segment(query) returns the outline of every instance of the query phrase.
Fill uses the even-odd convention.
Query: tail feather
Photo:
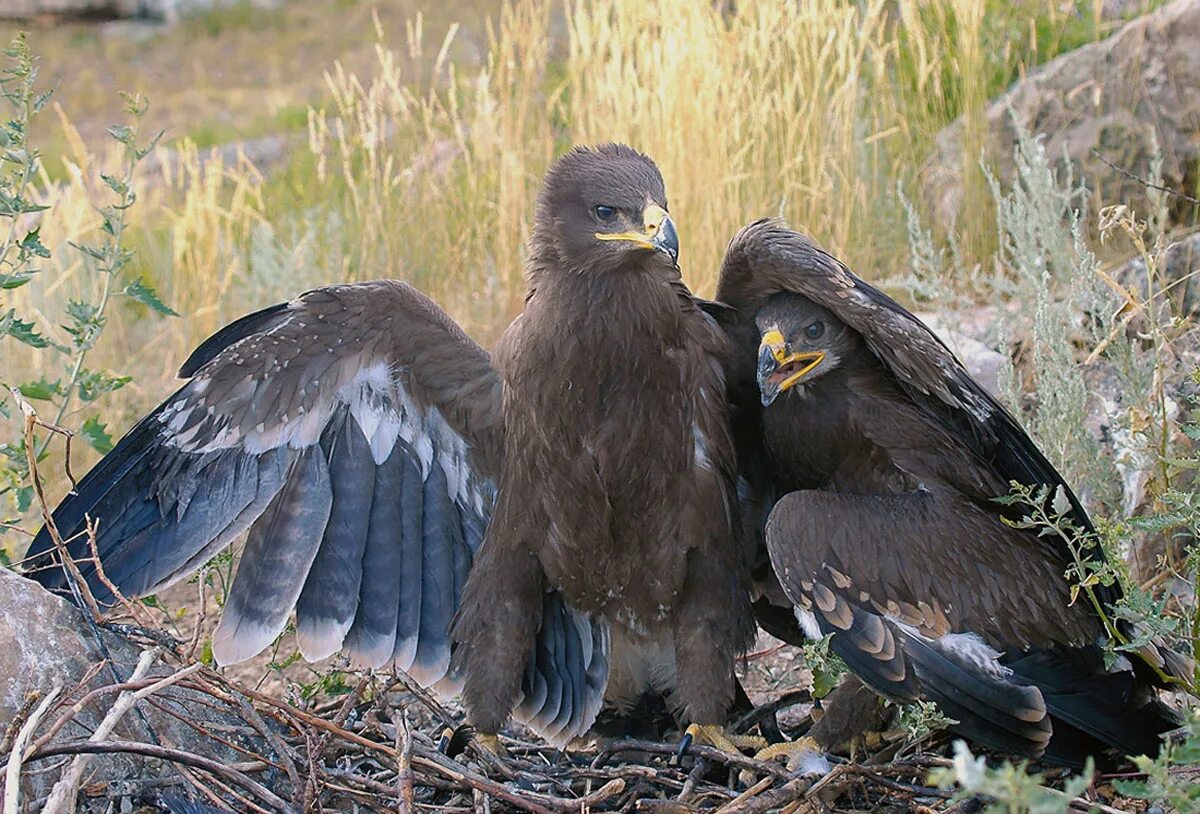
[[[1073,765],[1081,764],[1088,754],[1096,756],[1114,749],[1124,755],[1157,754],[1161,746],[1161,735],[1179,725],[1179,718],[1155,697],[1154,693],[1131,669],[1107,671],[1098,648],[1079,648],[1034,651],[1017,656],[1006,662],[1018,680],[1038,686],[1054,722],[1055,736],[1045,754],[1048,759]],[[1071,737],[1059,740],[1060,730]]]

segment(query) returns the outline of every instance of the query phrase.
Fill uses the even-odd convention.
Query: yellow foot
[[[756,750],[764,748],[767,744],[766,739],[756,736],[737,735],[726,733],[723,727],[716,725],[706,725],[692,724],[687,729],[681,741],[676,757],[681,759],[694,742],[706,744],[729,754],[740,755],[743,749],[750,750]]]
[[[467,744],[473,740],[480,748],[497,757],[505,756],[506,751],[500,743],[498,735],[477,732],[467,725],[455,728],[449,727],[443,730],[438,743],[438,750],[450,757],[456,757],[466,749]]]
[[[477,745],[495,757],[502,757],[508,753],[501,744],[497,734],[480,733],[478,731],[474,736],[474,740]]]
[[[755,760],[770,761],[782,756],[787,758],[787,766],[790,771],[803,775],[820,774],[827,774],[832,768],[816,741],[809,737],[801,737],[795,741],[770,745],[755,754]]]

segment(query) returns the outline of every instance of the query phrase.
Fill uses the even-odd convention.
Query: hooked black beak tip
[[[672,219],[668,216],[663,219],[653,241],[655,248],[669,255],[673,262],[677,262],[680,250],[678,233]]]
[[[757,367],[757,380],[760,391],[763,407],[767,406],[773,402],[779,393],[778,385],[770,380],[770,376],[777,370],[778,364],[772,348],[764,346],[760,350]]]

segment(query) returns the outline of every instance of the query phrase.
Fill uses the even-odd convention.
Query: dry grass
[[[904,213],[895,191],[898,183],[911,190],[935,132],[959,112],[968,118],[963,163],[973,178],[984,102],[995,89],[996,75],[1016,72],[1028,48],[996,48],[996,9],[984,0],[740,2],[732,15],[714,4],[689,0],[608,0],[559,5],[551,0],[515,0],[487,23],[463,7],[438,5],[435,23],[401,22],[394,4],[376,14],[360,3],[326,4],[356,35],[352,46],[338,33],[314,40],[310,29],[322,27],[318,5],[304,0],[288,21],[250,19],[216,34],[194,26],[139,46],[91,39],[44,66],[52,74],[87,66],[81,88],[127,79],[157,102],[152,72],[136,72],[139,59],[158,66],[163,99],[152,108],[145,126],[193,133],[203,142],[210,111],[189,111],[185,87],[227,100],[234,135],[256,135],[262,113],[313,105],[280,165],[268,171],[241,157],[169,138],[141,175],[141,198],[130,214],[136,267],[184,317],[176,320],[146,319],[136,305],[115,312],[89,364],[136,375],[135,383],[107,398],[103,414],[118,432],[168,392],[175,365],[209,332],[252,308],[328,282],[391,276],[410,280],[436,298],[480,340],[489,343],[518,310],[523,293],[522,258],[536,190],[551,159],[572,143],[623,139],[659,162],[682,234],[684,275],[699,293],[711,294],[723,249],[736,229],[755,217],[779,214],[816,237],[868,278],[896,277],[908,260]],[[97,136],[96,113],[72,82],[61,87],[61,126],[42,118],[56,148],[40,181],[49,210],[41,217],[43,241],[56,251],[41,282],[16,291],[18,310],[36,315],[43,331],[55,335],[66,301],[98,286],[67,242],[88,239],[100,225],[93,206],[107,194],[99,176],[118,159]],[[969,262],[986,256],[995,231],[986,186],[979,181],[960,220]],[[58,375],[52,357],[9,344],[2,377],[19,381]],[[173,74],[164,60],[181,38],[200,55]],[[1052,0],[1030,0],[1016,12],[1032,19],[1061,12]],[[77,133],[70,123],[75,114],[86,121]]]

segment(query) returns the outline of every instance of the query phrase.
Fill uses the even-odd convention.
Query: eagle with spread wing
[[[1033,489],[1079,535],[1094,535],[1094,527],[1075,494],[1006,409],[974,381],[946,346],[918,319],[803,236],[770,219],[746,226],[728,246],[716,297],[730,308],[719,314],[737,349],[729,375],[747,520],[763,534],[771,565],[808,636],[831,635],[831,647],[870,688],[895,701],[932,700],[955,723],[953,730],[991,749],[1071,764],[1112,749],[1126,755],[1157,753],[1161,734],[1179,725],[1177,717],[1157,696],[1156,687],[1191,670],[1185,660],[1158,641],[1106,665],[1103,646],[1115,635],[1089,602],[1072,603],[1067,573],[1076,561],[1070,536],[1019,526],[1032,507],[1000,504],[1013,482]],[[1109,621],[1120,587],[1099,585],[1093,590]],[[1097,544],[1079,556],[1101,560]]]
[[[719,733],[735,694],[734,659],[754,634],[738,528],[733,446],[727,415],[724,335],[685,287],[676,262],[679,246],[660,173],[649,158],[624,145],[573,149],[551,166],[538,199],[525,267],[528,287],[524,308],[490,354],[470,339],[436,304],[405,283],[384,280],[317,289],[234,322],[203,343],[179,372],[188,381],[130,431],[57,508],[53,520],[98,600],[115,601],[97,569],[125,595],[151,594],[190,574],[245,533],[247,540],[212,643],[215,660],[226,665],[253,657],[280,635],[293,611],[301,653],[311,661],[344,651],[356,666],[403,669],[426,685],[460,686],[470,720],[489,747],[511,713],[560,745],[588,731],[602,704],[632,708],[646,691],[664,694],[685,721]],[[43,529],[29,551],[34,578],[62,593],[70,587],[49,530]],[[100,563],[90,562],[84,528],[94,517]]]

